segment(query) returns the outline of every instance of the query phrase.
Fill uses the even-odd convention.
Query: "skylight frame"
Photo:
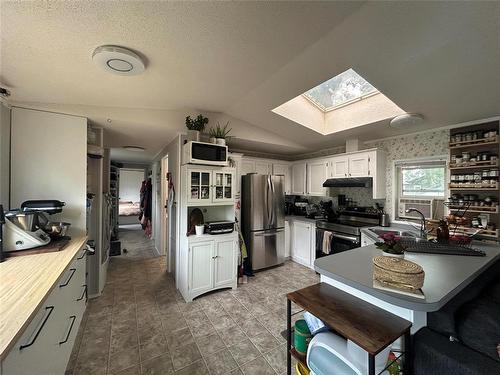
[[[301,94],[302,97],[306,99],[318,109],[325,113],[347,106],[372,96],[380,93],[380,91],[376,88],[368,81],[362,76],[353,69],[350,68],[345,71],[327,80]],[[373,90],[365,94],[355,98],[351,99],[339,104],[328,107],[324,107],[321,103],[315,100],[307,94],[309,92],[317,87],[322,85],[327,82],[349,71],[350,69],[358,76],[369,84],[373,89]]]

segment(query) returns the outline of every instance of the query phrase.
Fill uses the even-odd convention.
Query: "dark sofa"
[[[427,314],[427,327],[420,329],[414,336],[413,361],[415,375],[447,374],[460,375],[485,375],[500,374],[500,359],[496,348],[500,341],[500,259],[492,265],[480,276],[438,311]]]

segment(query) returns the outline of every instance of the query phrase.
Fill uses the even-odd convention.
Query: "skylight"
[[[323,111],[328,111],[340,106],[363,98],[378,91],[378,90],[352,69],[348,69],[348,70],[309,90],[302,95]]]

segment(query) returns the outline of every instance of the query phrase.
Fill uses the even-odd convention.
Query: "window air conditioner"
[[[443,207],[444,199],[416,199],[400,198],[398,208],[399,206],[399,213],[398,217],[411,219],[412,218],[421,218],[416,212],[406,213],[406,209],[414,208],[420,211],[424,215],[426,219],[435,219],[442,218],[444,214],[444,205]]]

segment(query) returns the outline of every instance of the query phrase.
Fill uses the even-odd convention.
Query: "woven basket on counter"
[[[382,283],[394,287],[410,290],[415,290],[419,289],[423,286],[425,274],[421,266],[413,262],[403,259],[386,256],[377,256],[373,258],[374,267],[373,272],[373,278]]]

